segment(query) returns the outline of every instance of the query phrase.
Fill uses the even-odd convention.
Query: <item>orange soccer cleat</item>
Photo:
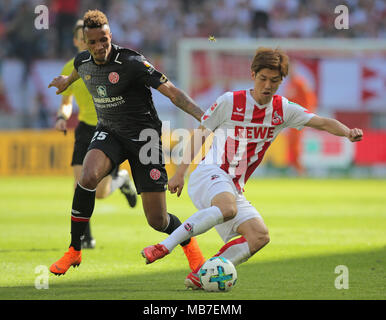
[[[76,267],[81,263],[81,251],[76,250],[71,246],[68,251],[64,254],[64,256],[57,261],[53,264],[52,264],[50,268],[50,272],[56,275],[64,275],[66,272],[71,266]]]
[[[205,261],[204,257],[199,246],[197,241],[195,237],[192,237],[190,243],[182,247],[185,254],[188,260],[190,268],[193,271],[202,266],[202,265]]]

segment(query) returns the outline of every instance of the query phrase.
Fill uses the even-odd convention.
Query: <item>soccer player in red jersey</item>
[[[337,120],[318,116],[299,105],[290,101],[284,97],[275,94],[284,78],[288,75],[289,59],[285,53],[278,49],[258,48],[251,66],[251,75],[254,85],[251,89],[225,93],[208,109],[201,119],[201,126],[193,135],[185,153],[185,159],[169,182],[168,187],[171,193],[175,193],[179,196],[184,185],[184,176],[198,149],[210,132],[214,133],[213,143],[208,153],[190,176],[188,187],[189,196],[198,210],[180,226],[167,238],[158,244],[144,248],[142,254],[148,264],[170,253],[184,239],[203,233],[214,227],[225,243],[216,255],[224,257],[231,261],[235,266],[246,261],[270,241],[268,229],[259,213],[243,195],[244,187],[248,179],[261,162],[266,151],[280,131],[287,127],[301,129],[305,126],[326,131],[334,135],[348,138],[352,142],[360,141],[363,135],[362,130],[357,128],[350,129]],[[189,274],[185,280],[185,286],[195,289],[201,288],[198,276],[199,267]]]

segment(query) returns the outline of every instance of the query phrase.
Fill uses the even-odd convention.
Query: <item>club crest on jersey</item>
[[[272,119],[272,124],[275,125],[279,125],[283,123],[283,118],[275,111],[273,116]]]
[[[110,82],[110,83],[115,84],[119,81],[119,74],[116,72],[110,72],[108,76],[108,78]]]
[[[219,175],[215,175],[217,174],[211,176],[211,180],[215,180],[215,179],[219,178]]]
[[[100,97],[106,97],[107,95],[107,93],[106,86],[102,85],[98,85],[97,87],[96,85],[97,92]]]
[[[150,171],[150,175],[151,179],[156,180],[158,180],[161,176],[161,172],[157,169],[153,168],[155,169],[153,169]]]

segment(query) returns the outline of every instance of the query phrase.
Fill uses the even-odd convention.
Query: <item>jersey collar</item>
[[[106,64],[115,63],[122,64],[122,62],[118,60],[120,53],[118,51],[118,46],[114,44],[111,44],[111,54],[109,60],[104,64],[102,65],[108,65]],[[90,52],[90,59],[96,64],[94,59]],[[98,66],[100,66],[99,64]]]
[[[247,97],[253,101],[257,108],[258,107],[260,109],[266,108],[267,107],[272,103],[273,99],[273,98],[267,103],[262,105],[257,102],[254,98],[251,93],[252,88],[251,88],[247,90]]]
[[[119,58],[120,58],[120,52],[118,50],[118,46],[114,44],[112,44],[112,46],[110,60],[109,62],[113,63],[122,64],[122,63]]]

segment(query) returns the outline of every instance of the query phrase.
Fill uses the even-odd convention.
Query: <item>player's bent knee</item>
[[[147,217],[147,221],[149,225],[150,226],[155,230],[161,232],[167,227],[167,220],[161,218]]]
[[[155,230],[161,232],[165,229],[164,228],[163,224],[157,222],[149,221],[148,220],[148,224]]]
[[[90,189],[97,189],[97,187],[99,183],[103,178],[103,173],[99,172],[98,168],[93,168],[83,167],[82,173],[79,182],[83,187]]]
[[[212,205],[218,207],[222,213],[224,218],[224,221],[228,221],[236,216],[238,210],[234,196],[232,194],[231,197],[228,193],[224,193],[217,196],[212,200]]]
[[[235,217],[237,213],[238,209],[236,204],[228,203],[225,203],[221,204],[216,204],[215,206],[219,208],[224,218],[224,221],[228,221]]]
[[[228,205],[221,208],[220,209],[222,212],[224,217],[224,221],[227,221],[232,219],[236,216],[238,209],[236,204],[228,204]]]
[[[213,205],[220,209],[221,212],[224,217],[224,221],[227,221],[232,219],[236,216],[237,212],[237,206],[235,201],[217,201],[211,204]]]
[[[97,175],[91,172],[84,172],[81,177],[79,181],[79,182],[84,188],[91,189],[96,189],[98,183],[98,179]]]

